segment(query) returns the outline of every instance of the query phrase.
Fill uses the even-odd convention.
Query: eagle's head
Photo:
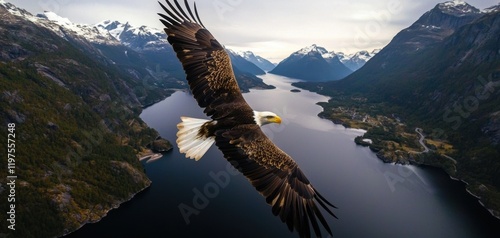
[[[281,124],[282,121],[280,117],[275,114],[276,113],[265,111],[261,112],[257,111],[254,111],[254,119],[257,125],[261,126],[272,123],[276,123]]]

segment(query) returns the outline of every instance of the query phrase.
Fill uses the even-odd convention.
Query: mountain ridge
[[[281,61],[270,73],[291,77],[308,81],[319,81],[338,80],[348,75],[353,72],[343,64],[336,55],[329,54],[329,52],[323,47],[314,44],[303,48],[294,52],[288,57]]]
[[[239,55],[244,58],[248,61],[254,64],[260,68],[265,71],[269,71],[273,69],[276,65],[272,63],[268,60],[260,56],[254,54],[254,53],[250,51],[246,51],[240,52],[242,51],[238,52],[235,52]]]

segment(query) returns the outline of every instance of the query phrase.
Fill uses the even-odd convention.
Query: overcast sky
[[[197,4],[200,17],[205,25],[218,40],[222,44],[234,50],[250,50],[276,63],[290,55],[294,51],[312,44],[317,44],[324,47],[330,51],[353,53],[360,50],[371,50],[381,48],[388,44],[395,34],[409,26],[427,11],[433,8],[437,3],[446,1],[430,0],[357,0],[353,1],[337,0],[273,0],[198,0]],[[162,28],[156,13],[162,11],[156,0],[6,0],[35,14],[44,11],[52,11],[77,23],[95,24],[104,20],[117,20],[139,26],[144,25],[157,28]],[[498,4],[499,0],[467,0],[469,4],[481,9]]]

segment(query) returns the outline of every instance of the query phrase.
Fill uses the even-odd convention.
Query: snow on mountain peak
[[[106,32],[107,32],[116,39],[120,40],[120,35],[121,35],[123,31],[125,31],[128,26],[128,22],[124,24],[118,21],[117,21],[106,20],[102,22],[95,25],[95,27],[101,31]]]
[[[248,51],[238,51],[240,52],[235,52],[242,57],[247,58],[254,57],[256,56],[252,53],[254,52]]]
[[[483,10],[482,12],[485,13],[490,13],[500,11],[500,2],[499,4],[492,6]]]
[[[76,35],[85,39],[91,42],[110,44],[114,45],[119,44],[108,32],[102,31],[95,27],[90,25],[84,24],[76,24],[72,22],[68,18],[62,17],[53,12],[45,11],[45,12],[37,14],[35,18],[32,21],[48,28],[55,32],[57,34],[64,38],[71,32]]]
[[[10,13],[24,18],[36,24],[51,30],[63,38],[67,39],[76,36],[94,43],[110,45],[124,45],[142,49],[156,49],[165,47],[168,44],[166,40],[165,33],[161,30],[144,26],[138,27],[131,26],[128,22],[124,24],[117,21],[106,20],[95,25],[83,24],[74,24],[70,19],[60,16],[53,12],[47,11],[34,15],[9,3],[4,0],[0,0],[0,4],[6,8]]]
[[[456,6],[468,4],[464,1],[460,0],[454,0],[452,1],[448,1],[444,3],[445,6],[449,6],[451,7]]]
[[[10,14],[22,17],[31,21],[33,21],[37,18],[35,17],[25,10],[20,8],[18,8],[14,5],[10,3],[3,0],[0,0],[0,5],[2,5]]]
[[[295,52],[295,54],[304,55],[309,54],[311,52],[316,52],[320,54],[320,55],[327,54],[328,52],[325,48],[318,46],[315,44],[311,44],[313,45],[300,49],[300,50]]]
[[[461,0],[455,0],[451,1],[448,1],[437,5],[439,9],[443,12],[460,16],[471,14],[479,13],[482,12],[478,9],[470,5],[466,2]]]
[[[100,31],[107,32],[117,39],[121,41],[125,38],[136,37],[140,37],[151,40],[149,41],[158,40],[164,40],[164,32],[155,28],[152,28],[145,26],[136,27],[131,25],[127,22],[126,23],[122,23],[118,21],[105,20],[105,21],[96,24],[95,27],[99,29]]]
[[[54,22],[59,25],[64,25],[69,26],[74,24],[67,18],[62,17],[53,12],[47,11],[43,12],[45,13],[40,13],[36,15],[36,16],[40,18],[44,18],[50,21]]]
[[[248,61],[254,64],[260,68],[265,71],[269,71],[273,69],[276,66],[266,59],[260,56],[255,54],[251,51],[239,51],[235,53],[237,54]]]
[[[370,52],[365,50],[364,50],[351,54],[346,54],[342,52],[339,52],[335,53],[336,55],[342,63],[350,69],[354,71],[355,71],[360,68],[380,51],[380,49],[375,49]]]
[[[338,57],[336,52],[332,51],[332,52],[323,53],[322,56],[324,59],[331,59],[335,57]]]

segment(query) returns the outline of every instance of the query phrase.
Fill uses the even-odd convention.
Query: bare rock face
[[[153,151],[161,153],[166,152],[172,149],[173,148],[172,144],[168,141],[160,137],[158,138],[152,142],[150,146]]]

